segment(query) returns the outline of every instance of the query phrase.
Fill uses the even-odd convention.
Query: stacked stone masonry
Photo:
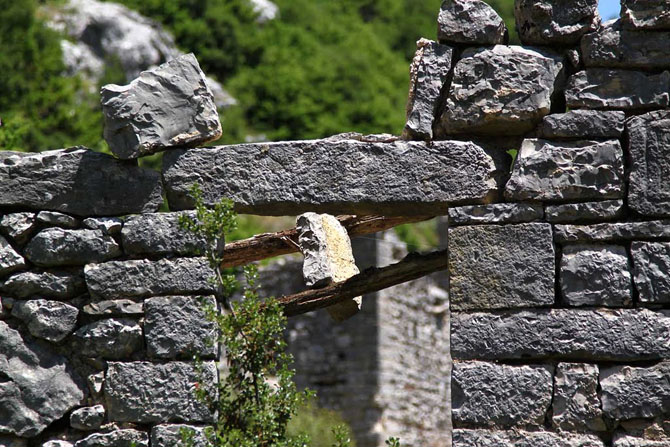
[[[602,24],[595,1],[516,1],[515,14],[522,46],[507,46],[507,29],[497,13],[481,0],[445,0],[439,12],[437,41],[421,40],[412,65],[406,127],[401,136],[344,134],[320,140],[193,148],[220,135],[211,97],[194,58],[186,54],[127,87],[109,86],[104,93],[106,128],[117,158],[80,147],[37,153],[0,152],[0,447],[51,447],[176,446],[182,426],[201,432],[216,416],[194,396],[195,386],[212,387],[218,377],[218,347],[205,342],[216,330],[203,314],[203,305],[217,306],[206,260],[199,256],[203,242],[178,229],[179,216],[193,208],[190,186],[198,182],[209,205],[229,197],[240,212],[264,215],[293,215],[305,213],[448,216],[449,228],[439,228],[449,248],[449,273],[363,297],[361,312],[341,325],[331,322],[324,311],[292,320],[287,334],[296,360],[299,385],[318,389],[323,405],[342,410],[356,432],[359,447],[383,447],[385,436],[399,435],[407,446],[502,447],[670,447],[670,66],[670,1],[622,0],[622,19]],[[304,290],[300,262],[274,265],[265,279],[268,296]],[[352,241],[360,269],[393,261],[397,256],[384,250],[399,243],[385,238],[372,247]],[[173,94],[138,116],[132,108],[143,101],[149,84]],[[156,112],[193,97],[202,113],[164,116]],[[134,158],[166,150],[161,174],[138,166]],[[196,373],[193,355],[205,359],[202,372]],[[176,85],[170,85],[170,70],[184,74]],[[170,212],[158,212],[165,200]],[[173,130],[157,135],[154,128]]]

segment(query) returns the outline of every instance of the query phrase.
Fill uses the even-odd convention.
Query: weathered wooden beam
[[[294,228],[274,233],[264,233],[245,240],[232,242],[225,245],[223,268],[233,267],[272,257],[299,252],[298,237],[298,231]],[[423,221],[433,218],[429,216],[397,217],[373,216],[354,216],[349,215],[337,217],[347,230],[350,237],[354,237],[379,232],[403,224]]]

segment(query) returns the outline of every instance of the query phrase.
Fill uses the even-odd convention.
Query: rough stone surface
[[[55,226],[63,228],[72,229],[79,227],[79,221],[77,218],[61,213],[50,211],[42,211],[37,214],[36,219],[37,222],[43,225],[50,226]]]
[[[118,300],[109,300],[97,302],[93,302],[85,305],[82,309],[83,313],[88,315],[97,316],[105,315],[106,316],[139,316],[144,314],[144,302],[138,302],[128,299],[120,299]]]
[[[551,226],[547,224],[537,223],[508,226],[486,226],[458,227],[449,230],[449,262],[451,307],[458,310],[473,309],[496,309],[520,307],[547,306],[554,304],[555,260]]]
[[[670,72],[666,71],[660,74],[650,74],[639,71],[618,70],[599,68],[592,68],[580,72],[570,77],[566,90],[566,96],[567,106],[572,109],[586,108],[595,109],[618,109],[628,111],[633,111],[649,109],[658,109],[666,107],[670,104]]]
[[[479,205],[452,208],[448,209],[449,225],[453,227],[463,225],[525,223],[542,219],[544,213],[543,208],[540,204],[527,204],[499,203],[501,204]]]
[[[2,379],[0,389],[0,432],[25,437],[34,437],[43,431],[48,425],[64,416],[70,410],[81,403],[84,397],[84,392],[79,383],[79,379],[69,365],[66,359],[40,345],[24,340],[17,331],[0,320],[0,375]]]
[[[453,364],[452,377],[452,417],[456,427],[487,428],[538,427],[543,425],[546,413],[551,404],[553,383],[553,368],[546,366],[511,366],[480,362],[457,362]]]
[[[25,259],[16,251],[14,249],[4,237],[0,236],[0,278],[25,267]]]
[[[432,140],[433,134],[433,123],[437,113],[443,89],[447,80],[452,64],[453,48],[425,39],[420,39],[417,43],[417,50],[410,68],[410,88],[407,109],[407,121],[403,133],[404,139],[427,140]]]
[[[531,358],[536,359],[550,357],[567,360],[598,361],[623,361],[667,358],[670,354],[670,313],[666,311],[655,312],[645,309],[604,310],[555,309],[527,311],[490,313],[452,313],[451,332],[452,354],[454,358],[467,359],[511,359]]]
[[[623,436],[620,435],[615,437],[613,443],[613,447],[667,447],[670,441],[669,439],[657,440],[640,438],[632,436],[623,435]]]
[[[175,147],[194,146],[218,139],[222,135],[222,130],[213,96],[207,85],[205,76],[193,54],[187,54],[171,60],[154,69],[142,72],[139,77],[126,86],[106,85],[101,89],[103,115],[105,124],[104,137],[113,153],[122,159],[132,159]]]
[[[75,447],[149,447],[149,438],[148,433],[132,429],[121,429],[105,433],[99,433],[93,434],[75,443]]]
[[[503,20],[494,9],[485,2],[480,0],[446,0],[442,3],[438,19],[438,39],[443,43],[473,45],[492,45],[505,43],[507,29]]]
[[[670,1],[666,0],[622,0],[621,18],[625,28],[653,30],[662,29],[670,30]]]
[[[599,0],[586,0],[577,2],[573,0],[516,0],[515,5],[515,20],[520,39],[525,45],[572,45],[578,43],[583,35],[597,29],[600,25],[600,17],[597,10]]]
[[[653,243],[633,242],[631,250],[633,260],[635,285],[639,293],[639,301],[644,304],[665,304],[670,303],[670,277],[667,272],[670,272],[670,243]]]
[[[107,370],[105,382],[105,397],[110,421],[147,423],[154,422],[212,422],[213,416],[206,406],[194,396],[195,382],[214,393],[213,385],[217,379],[216,365],[212,362],[205,362],[199,375],[193,363],[177,362],[154,364],[146,362],[136,362],[128,363],[110,362]]]
[[[86,431],[91,430],[95,430],[101,427],[105,421],[105,417],[106,413],[103,405],[97,405],[90,407],[85,407],[74,410],[70,416],[70,424],[73,428]]]
[[[559,363],[556,368],[552,406],[552,424],[554,428],[565,431],[584,431],[599,432],[607,430],[603,418],[598,395],[598,385],[599,369],[597,365],[568,363]]]
[[[13,213],[5,215],[0,220],[0,230],[18,244],[23,245],[33,234],[36,228],[36,221],[34,213],[22,212],[20,213]],[[0,157],[2,157],[1,152]]]
[[[581,42],[581,53],[586,67],[603,67],[648,70],[661,70],[670,68],[670,46],[666,45],[670,38],[670,32],[656,32],[652,33],[622,30],[620,21],[613,21],[600,28],[597,32],[586,35]]]
[[[453,435],[453,447],[605,447],[604,443],[597,437],[593,435],[564,433],[542,432],[504,431],[472,430],[456,429]]]
[[[303,272],[305,283],[308,287],[317,288],[345,280],[359,273],[352,250],[352,246],[347,231],[334,216],[327,214],[306,213],[298,216],[296,226],[300,248],[304,257]],[[362,303],[362,297],[357,297],[327,308],[329,313],[336,321],[343,321],[353,316],[360,310]]]
[[[670,187],[666,183],[667,172],[670,167],[670,111],[657,111],[629,119],[626,124],[628,136],[628,146],[631,162],[631,168],[629,184],[629,206],[638,213],[648,216],[670,216]]]
[[[557,82],[562,80],[563,59],[552,54],[522,47],[498,45],[492,48],[482,48],[466,50],[456,65],[448,98],[437,129],[438,136],[466,133],[504,135],[521,135],[533,129],[551,109],[552,98]]]
[[[514,163],[512,175],[505,188],[505,198],[513,200],[563,201],[573,199],[618,199],[624,196],[624,168],[623,153],[619,140],[610,140],[603,142],[591,141],[569,142],[555,142],[539,139],[525,139]]]
[[[184,447],[181,435],[182,430],[188,430],[193,434],[194,440],[193,438],[194,444],[190,447],[208,447],[207,439],[204,427],[180,424],[176,424],[172,425],[158,425],[152,428],[151,435],[151,447]]]
[[[205,249],[204,239],[180,228],[178,219],[185,213],[153,213],[127,217],[122,232],[122,237],[124,252],[132,256],[141,255],[181,255],[185,256],[203,254]]]
[[[17,301],[14,305],[12,311],[12,316],[21,319],[26,324],[31,335],[53,342],[60,342],[71,333],[75,330],[79,311],[76,307],[57,301],[50,301],[41,299],[26,301]]]
[[[145,310],[146,314],[144,328],[148,352],[150,356],[162,358],[192,358],[195,354],[202,358],[211,358],[216,356],[218,350],[215,342],[217,335],[217,325],[208,319],[204,310],[205,306],[216,309],[216,299],[212,296],[203,298],[179,296],[149,298],[145,302]]]
[[[624,212],[624,202],[621,200],[609,200],[611,201],[577,203],[571,204],[550,205],[545,207],[544,218],[551,223],[574,223],[581,222],[585,223],[610,221],[615,220],[623,216]]]
[[[620,111],[573,110],[562,114],[553,114],[545,116],[541,124],[536,131],[539,138],[553,139],[584,139],[601,138],[605,139],[620,138],[624,131],[625,113]]]
[[[664,239],[670,238],[670,221],[649,221],[645,222],[636,222],[606,223],[591,225],[556,225],[554,228],[554,238],[557,243],[586,242],[602,242],[635,240]]]
[[[0,206],[18,206],[36,209],[55,211],[81,216],[106,216],[157,211],[162,203],[162,190],[159,175],[152,170],[130,165],[105,154],[94,152],[82,147],[36,153],[0,152],[0,184],[4,185],[0,191]]]
[[[598,245],[573,245],[564,247],[561,261],[560,282],[564,304],[571,306],[590,306],[623,307],[632,306],[633,297],[631,268],[628,258],[626,248],[622,246]]]
[[[144,341],[141,327],[136,320],[120,318],[121,319],[108,319],[96,321],[80,328],[74,334],[74,341],[80,355],[91,357],[101,357],[107,359],[120,359],[127,358],[144,347]]]
[[[103,217],[101,218],[90,218],[84,219],[82,223],[85,228],[96,230],[99,230],[106,234],[112,235],[117,234],[122,230],[123,222],[120,218],[107,217]]]
[[[210,268],[205,258],[178,258],[176,259],[163,259],[156,261],[145,260],[123,261],[115,261],[99,264],[90,264],[85,267],[86,283],[91,294],[98,297],[112,299],[122,296],[129,297],[145,297],[163,295],[213,294],[216,287],[209,283],[209,278],[213,277],[214,273]]]
[[[72,230],[57,228],[48,228],[36,234],[25,247],[24,254],[31,262],[39,266],[48,267],[74,265],[83,265],[93,262],[102,262],[122,255],[121,248],[111,237],[98,230]]]
[[[670,388],[668,384],[670,380],[670,362],[662,362],[651,367],[616,366],[602,369],[600,375],[602,408],[605,415],[615,420],[619,420],[643,418],[652,418],[668,414],[670,410]]]
[[[44,443],[43,443],[41,447],[74,447],[74,443],[68,441],[62,440],[51,440]],[[2,446],[1,442],[0,446]]]
[[[15,274],[8,278],[4,283],[0,285],[0,291],[4,292],[17,298],[27,298],[33,296],[61,299],[73,298],[86,292],[86,286],[80,270],[72,269],[70,270],[57,270],[24,272]]]
[[[22,438],[0,435],[0,447],[27,447],[27,440]],[[57,445],[53,447],[58,447]]]
[[[465,142],[434,142],[431,146],[417,142],[374,143],[349,139],[334,139],[240,145],[213,148],[169,151],[164,158],[163,173],[171,209],[184,209],[194,206],[189,193],[193,182],[200,182],[206,204],[214,204],[224,197],[235,200],[237,211],[254,214],[287,215],[310,212],[399,215],[433,214],[446,209],[449,204],[486,202],[493,194],[496,184],[492,176],[495,169],[492,159],[476,144]]]

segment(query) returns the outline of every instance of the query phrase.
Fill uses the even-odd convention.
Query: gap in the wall
[[[598,8],[603,21],[607,21],[613,19],[620,18],[621,6],[620,0],[599,0],[599,4]]]

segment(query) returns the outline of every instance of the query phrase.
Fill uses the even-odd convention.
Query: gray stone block
[[[123,222],[120,218],[106,217],[102,217],[100,218],[90,218],[84,219],[82,223],[84,227],[88,229],[99,230],[106,234],[113,235],[117,234],[122,231]]]
[[[436,130],[438,137],[457,134],[520,135],[532,130],[550,112],[553,95],[557,84],[563,81],[563,63],[561,58],[551,53],[522,47],[498,45],[492,48],[480,48],[466,50],[456,65],[448,98]],[[524,94],[518,95],[521,90]]]
[[[106,412],[103,405],[96,405],[91,407],[84,407],[74,410],[70,415],[70,426],[76,429],[87,431],[99,429],[105,421]]]
[[[41,299],[26,301],[17,301],[12,308],[12,315],[25,323],[31,335],[53,342],[60,342],[71,333],[75,330],[79,311],[76,307],[57,301],[50,301]]]
[[[122,232],[122,240],[125,253],[135,256],[140,255],[151,255],[155,256],[176,255],[186,256],[204,254],[206,246],[204,239],[179,227],[179,218],[186,213],[153,213],[133,216],[126,218]],[[194,216],[194,213],[188,213],[187,216]]]
[[[64,299],[73,298],[86,292],[86,285],[82,273],[79,269],[68,269],[66,270],[33,271],[17,273],[9,277],[4,283],[0,284],[0,291],[4,292],[16,298],[28,298],[34,296],[38,296],[47,298]]]
[[[144,347],[144,341],[141,327],[136,320],[124,318],[118,319],[108,319],[96,321],[80,328],[73,335],[73,341],[77,349],[77,353],[83,356],[92,357],[100,357],[106,359],[121,359],[130,357],[136,352],[141,351]]]
[[[24,340],[20,334],[0,320],[0,377],[2,377],[2,393],[0,393],[0,432],[6,434],[27,437],[37,436],[53,422],[61,418],[69,411],[80,404],[85,396],[79,378],[70,366],[66,358],[40,345]]]
[[[169,297],[156,297],[145,300],[145,321],[144,328],[147,347],[149,355],[153,357],[174,359],[179,358],[192,358],[195,354],[202,358],[211,358],[216,356],[218,351],[216,343],[218,330],[216,323],[208,319],[205,310],[205,306],[215,309],[217,308],[215,297],[199,297],[171,296]]]
[[[599,0],[587,0],[577,2],[573,0],[515,0],[515,16],[516,26],[521,42],[526,45],[573,45],[579,42],[583,35],[597,29],[600,25],[600,17],[597,10]]]
[[[452,204],[486,202],[495,192],[494,163],[484,150],[472,143],[451,141],[432,143],[406,142],[380,143],[334,138],[322,140],[239,145],[205,149],[177,150],[166,153],[163,166],[163,173],[171,209],[186,209],[194,205],[190,190],[195,180],[200,183],[205,202],[210,205],[225,197],[235,200],[237,211],[254,214],[288,215],[306,212],[398,215],[434,214]]]
[[[449,263],[451,308],[455,310],[488,309],[497,309],[521,307],[549,306],[554,304],[555,257],[550,224],[537,223],[505,226],[484,226],[458,227],[449,230]]]
[[[149,437],[147,433],[133,429],[121,429],[103,433],[96,433],[76,442],[74,447],[149,447]]]
[[[120,296],[131,297],[146,297],[162,295],[176,295],[213,294],[216,288],[208,280],[215,275],[205,258],[177,258],[175,259],[162,259],[157,261],[143,260],[119,261],[112,261],[104,263],[87,265],[84,270],[87,285],[91,294],[99,298],[113,299]]]
[[[36,153],[0,152],[0,184],[4,185],[0,191],[0,206],[18,207],[41,210],[58,211],[78,216],[114,216],[157,211],[163,202],[161,182],[158,173],[123,162],[105,154],[94,152],[82,147]]]
[[[625,28],[634,29],[657,30],[661,29],[670,30],[670,0],[622,0],[621,19]]]
[[[625,211],[623,200],[609,200],[611,201],[591,202],[568,204],[550,205],[546,206],[544,215],[546,220],[551,223],[585,223],[610,221],[618,219],[623,216]]]
[[[525,139],[515,161],[511,177],[505,188],[505,197],[510,200],[560,201],[594,199],[618,199],[624,196],[624,170],[623,151],[618,140],[598,141],[561,142],[537,139]]]
[[[99,230],[71,230],[59,228],[48,228],[35,235],[25,247],[24,252],[26,258],[36,265],[46,267],[84,265],[88,263],[106,261],[122,255],[121,249],[114,239]]]
[[[564,304],[571,306],[583,306],[628,307],[633,305],[633,289],[631,269],[626,248],[622,246],[600,245],[573,245],[564,247],[561,261],[560,282]]]
[[[25,260],[9,243],[4,237],[0,236],[0,278],[4,277],[11,273],[26,267]]]
[[[438,20],[438,38],[440,42],[449,44],[480,45],[492,45],[505,43],[507,32],[505,23],[495,10],[485,2],[480,0],[446,0],[442,2]]]
[[[67,441],[63,440],[50,440],[44,443],[43,443],[41,447],[74,447],[74,443],[72,442]],[[2,445],[0,441],[0,447],[6,447]]]
[[[620,138],[624,131],[625,113],[620,111],[572,110],[566,113],[546,115],[536,131],[539,138],[554,139],[585,139],[600,138],[605,139]]]
[[[162,422],[212,422],[214,416],[203,402],[197,399],[194,392],[196,383],[211,393],[215,393],[215,383],[217,379],[217,370],[214,362],[203,362],[201,373],[197,372],[194,363],[174,362],[159,364],[144,362],[120,363],[110,361],[105,380],[105,397],[110,421],[143,423]]]
[[[631,161],[628,200],[630,208],[645,216],[670,216],[670,186],[667,185],[665,172],[670,168],[670,116],[670,110],[653,112],[640,116],[630,118],[626,123],[628,138],[628,147]]]
[[[666,304],[670,303],[670,276],[667,275],[670,270],[670,243],[653,243],[633,242],[631,250],[633,260],[635,285],[639,293],[639,300],[643,305],[656,304]]]
[[[50,211],[40,211],[36,217],[36,221],[41,224],[47,226],[54,226],[69,229],[74,229],[78,227],[80,222],[77,218],[62,213]]]
[[[133,159],[175,147],[195,146],[221,138],[222,130],[213,96],[207,84],[205,77],[194,54],[186,54],[175,58],[153,69],[140,73],[139,77],[126,86],[110,85],[103,86],[101,92],[101,100],[104,119],[104,137],[113,153],[121,159]]]
[[[453,364],[452,377],[452,418],[456,427],[506,428],[521,427],[541,427],[544,423],[546,414],[551,404],[553,383],[553,368],[548,366],[512,366],[481,362],[457,362]]]
[[[0,220],[0,230],[15,242],[20,245],[25,244],[33,234],[37,227],[35,213],[22,212],[20,213],[13,213],[2,216]]]
[[[562,360],[593,361],[636,361],[666,358],[670,355],[670,312],[664,311],[655,312],[645,309],[627,309],[615,310],[595,309],[591,310],[569,309],[543,310],[489,313],[452,313],[451,336],[452,356],[456,359],[504,360],[553,358]]]
[[[602,407],[605,415],[615,420],[621,420],[658,417],[670,413],[670,388],[668,384],[670,380],[670,362],[665,361],[651,367],[616,366],[601,369],[600,378]]]
[[[453,227],[464,225],[489,224],[500,224],[523,223],[535,221],[542,219],[544,212],[541,204],[509,203],[501,203],[497,204],[468,206],[451,208],[448,211],[449,221],[449,225]]]
[[[207,436],[205,432],[205,427],[196,426],[181,424],[176,424],[172,425],[158,425],[153,427],[151,433],[151,447],[184,447],[187,445],[182,442],[182,431],[190,432],[193,436],[193,445],[189,447],[209,447],[210,445],[207,440]]]
[[[556,368],[552,406],[552,426],[556,429],[563,431],[580,431],[601,432],[607,429],[603,418],[600,401],[598,395],[598,386],[599,370],[598,365],[569,363],[559,363]]]
[[[605,445],[597,436],[585,434],[561,433],[556,433],[540,431],[531,432],[517,431],[502,431],[474,430],[456,429],[453,435],[453,447],[605,447]]]
[[[660,74],[651,74],[640,71],[619,70],[600,68],[592,68],[580,72],[570,77],[566,90],[566,96],[567,106],[572,109],[586,108],[595,109],[616,109],[628,111],[634,111],[666,108],[670,103],[670,72],[666,71]]]
[[[648,221],[644,222],[605,223],[592,225],[554,225],[554,238],[557,243],[588,242],[611,242],[637,240],[662,239],[670,238],[670,221]]]
[[[117,300],[109,300],[97,302],[92,302],[87,304],[82,308],[82,312],[87,315],[96,316],[142,316],[144,313],[144,302],[138,302],[128,299],[121,299]]]
[[[407,107],[407,121],[403,133],[403,138],[410,140],[433,140],[433,122],[438,111],[443,89],[447,80],[452,64],[453,48],[425,39],[420,39],[417,43],[417,50],[410,68],[410,82],[409,97]]]

